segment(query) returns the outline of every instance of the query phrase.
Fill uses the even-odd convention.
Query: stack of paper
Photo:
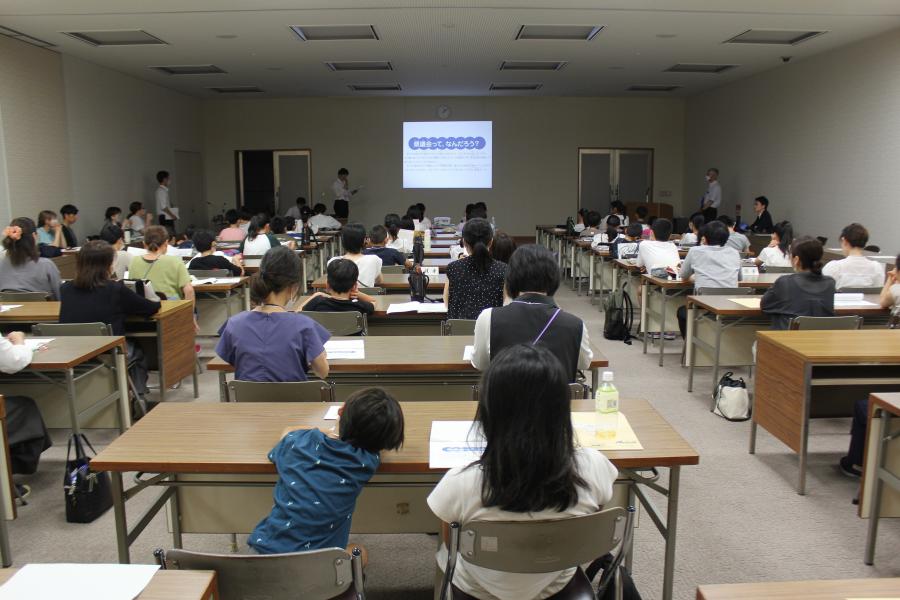
[[[632,450],[642,450],[643,448],[627,418],[622,412],[618,412],[618,426],[615,436],[607,437],[600,437],[597,433],[597,414],[593,412],[572,412],[572,421],[578,443],[583,447],[594,448],[600,450],[615,450],[619,451]]]
[[[760,309],[761,305],[761,297],[751,297],[747,298],[729,298],[729,300],[747,308],[754,309]]]
[[[137,256],[142,256],[147,254],[147,250],[143,248],[128,246],[127,251],[130,255]]]
[[[834,307],[875,307],[879,305],[876,303],[864,300],[864,293],[836,293],[834,296]]]
[[[445,303],[432,303],[413,301],[404,303],[393,303],[388,306],[387,314],[404,313],[414,312],[421,313],[447,313],[447,308]]]
[[[480,430],[473,421],[432,421],[429,449],[429,468],[450,468],[467,465],[479,459],[484,450],[486,443]]]
[[[330,340],[324,344],[327,359],[331,360],[342,359],[365,359],[364,340],[360,339],[358,340]]]
[[[23,567],[0,588],[0,600],[16,600],[24,598],[65,598],[69,600],[132,600],[142,593],[159,568],[155,565],[90,564],[30,564]]]
[[[24,341],[24,345],[30,348],[32,351],[36,351],[46,346],[56,338],[26,338]]]
[[[327,409],[326,413],[323,418],[323,420],[337,420],[339,416],[339,412],[342,406],[338,406],[334,405],[336,406],[331,406]]]
[[[473,357],[474,351],[474,345],[467,345],[464,347],[463,360],[466,361],[471,361]]]
[[[5,305],[0,305],[0,313],[8,311],[13,309],[22,307],[24,305],[18,304],[9,304]]]

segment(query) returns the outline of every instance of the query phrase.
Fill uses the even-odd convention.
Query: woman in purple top
[[[267,252],[262,259],[259,271],[251,277],[250,288],[251,298],[258,306],[253,310],[243,312],[230,318],[221,329],[216,351],[219,356],[235,367],[236,380],[268,382],[285,382],[306,381],[308,370],[324,380],[329,371],[324,344],[330,337],[328,331],[307,316],[285,309],[286,304],[295,296],[300,284],[301,265],[299,257],[287,247],[278,246]]]

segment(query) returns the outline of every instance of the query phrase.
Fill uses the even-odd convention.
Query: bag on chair
[[[746,384],[742,378],[736,379],[732,378],[733,372],[727,372],[722,377],[716,387],[714,414],[734,422],[746,421],[750,418],[751,410],[749,395]]]
[[[620,289],[611,292],[604,302],[604,327],[603,332],[604,338],[612,340],[621,340],[630,346],[634,312],[631,299],[624,284]]]
[[[108,472],[96,472],[90,469],[91,458],[86,453],[82,441],[95,456],[95,450],[83,434],[73,434],[70,438],[67,451],[66,466],[64,477],[64,488],[66,511],[66,521],[72,523],[90,523],[107,511],[112,505],[111,487]],[[71,452],[74,441],[75,457],[71,459]]]

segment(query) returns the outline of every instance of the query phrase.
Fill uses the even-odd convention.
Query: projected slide
[[[403,188],[492,188],[492,121],[441,121],[437,122],[403,122]]]

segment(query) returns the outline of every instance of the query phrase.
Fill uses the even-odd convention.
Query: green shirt
[[[141,279],[150,280],[154,290],[163,294],[169,299],[183,299],[183,288],[190,283],[190,277],[186,267],[180,257],[163,255],[154,261],[149,261],[142,257],[134,257],[129,266],[129,278],[134,279]]]

